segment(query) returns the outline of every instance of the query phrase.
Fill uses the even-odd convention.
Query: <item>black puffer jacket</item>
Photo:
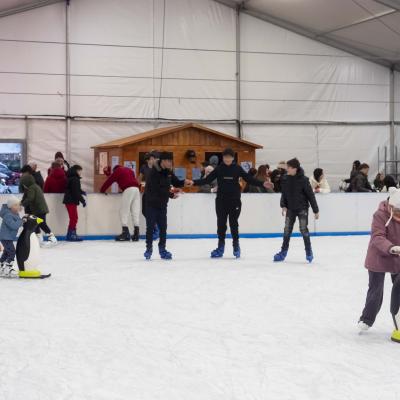
[[[68,170],[67,177],[67,184],[64,197],[63,204],[74,204],[79,205],[80,202],[84,206],[86,206],[86,202],[83,196],[86,193],[82,191],[81,186],[81,178],[74,167],[73,167]]]
[[[307,209],[311,206],[314,213],[318,213],[319,211],[318,205],[313,191],[308,178],[304,174],[304,170],[300,167],[295,176],[285,175],[282,178],[281,184],[282,186],[281,207],[296,211]]]
[[[236,164],[227,165],[222,163],[217,167],[205,178],[199,180],[195,180],[194,183],[196,186],[200,186],[211,183],[216,180],[218,189],[217,192],[217,198],[241,199],[241,188],[239,183],[239,179],[242,178],[248,183],[257,187],[263,187],[263,183],[244,171],[242,167]]]
[[[178,187],[183,187],[185,182],[180,180],[173,174],[172,170],[166,169],[162,169],[158,160],[152,167],[150,172],[146,178],[145,193],[145,200],[146,206],[156,208],[163,208],[167,206],[170,197],[172,197],[170,192],[171,186]]]

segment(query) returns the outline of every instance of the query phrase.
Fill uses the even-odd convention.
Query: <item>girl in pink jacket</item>
[[[392,340],[400,343],[400,317],[399,313],[400,299],[400,190],[393,187],[389,191],[389,199],[380,203],[378,210],[374,213],[372,224],[370,241],[365,262],[365,266],[369,274],[369,286],[365,306],[358,324],[361,331],[368,330],[373,324],[382,304],[385,274],[390,272],[393,284],[391,298],[391,313],[394,321],[395,329],[392,335]]]

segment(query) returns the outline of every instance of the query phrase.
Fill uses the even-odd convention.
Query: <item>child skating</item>
[[[82,167],[78,165],[74,165],[68,170],[67,177],[67,182],[66,189],[63,201],[66,207],[69,217],[69,222],[67,234],[66,239],[67,241],[76,242],[82,241],[83,239],[77,235],[78,211],[78,207],[80,203],[84,207],[86,207],[86,201],[83,196],[87,194],[81,189],[81,181]]]
[[[14,242],[16,239],[17,233],[23,222],[19,215],[21,209],[20,200],[14,196],[10,196],[7,201],[7,203],[2,205],[0,212],[0,217],[2,221],[0,229],[0,240],[3,248],[3,252],[0,261],[0,275],[5,276],[10,276],[17,275],[17,271],[14,267],[14,261],[16,252]]]
[[[282,214],[285,218],[284,236],[281,251],[274,256],[274,261],[279,262],[284,261],[288,252],[290,239],[292,234],[293,228],[297,218],[299,219],[299,226],[304,242],[307,262],[313,262],[313,255],[308,227],[308,217],[310,204],[315,215],[315,219],[319,219],[319,210],[313,190],[307,177],[306,177],[298,159],[294,158],[287,162],[287,174],[282,177],[282,192],[280,205],[282,209]]]
[[[382,305],[383,298],[385,274],[390,273],[393,284],[392,288],[390,309],[394,323],[395,328],[391,337],[393,341],[400,342],[400,318],[399,314],[400,296],[400,197],[400,190],[393,187],[389,188],[389,199],[381,202],[373,217],[370,240],[365,261],[365,267],[368,271],[369,279],[369,285],[365,305],[358,324],[360,331],[366,331],[373,325]]]
[[[236,258],[240,258],[241,252],[239,242],[239,226],[238,221],[241,211],[241,188],[239,182],[240,177],[252,185],[262,187],[266,184],[254,178],[243,170],[243,168],[234,162],[235,156],[235,152],[231,149],[225,149],[222,154],[223,156],[223,162],[218,166],[206,177],[202,179],[194,181],[194,185],[199,186],[210,184],[216,180],[218,188],[216,200],[216,204],[218,243],[218,247],[211,252],[211,258],[218,258],[223,257],[225,249],[225,242],[227,227],[228,218],[233,241],[233,253]]]

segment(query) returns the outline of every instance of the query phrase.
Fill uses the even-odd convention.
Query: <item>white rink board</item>
[[[378,206],[379,202],[386,198],[388,194],[364,194],[334,193],[327,195],[317,195],[317,200],[320,207],[320,220],[314,222],[314,217],[310,216],[310,231],[314,233],[350,233],[369,232],[372,216]],[[168,233],[172,235],[211,235],[216,233],[215,195],[209,194],[183,194],[179,199],[170,201],[168,209]],[[242,199],[242,211],[240,219],[240,234],[272,234],[281,233],[283,228],[283,219],[280,213],[279,201],[281,196],[277,194],[243,194]],[[81,235],[100,236],[114,235],[121,230],[119,219],[119,206],[121,199],[121,195],[115,195],[89,194],[87,201],[88,206],[84,209],[80,206],[78,230]],[[46,196],[50,211],[48,222],[52,230],[58,235],[65,235],[68,222],[67,212],[62,202],[62,195],[51,194]],[[7,195],[0,195],[0,202],[5,204]],[[142,218],[142,226],[141,233],[144,233],[144,219]]]

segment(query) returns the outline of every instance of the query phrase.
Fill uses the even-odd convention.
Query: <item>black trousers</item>
[[[238,220],[241,212],[241,208],[242,204],[240,199],[218,198],[217,196],[216,203],[217,225],[218,242],[218,246],[224,246],[225,242],[227,227],[228,218],[232,237],[233,241],[233,246],[237,246],[239,243],[239,225]]]
[[[306,252],[311,251],[311,243],[310,236],[308,228],[308,209],[303,210],[287,210],[286,218],[285,220],[284,235],[282,247],[282,251],[287,251],[289,248],[289,244],[293,229],[295,223],[297,218],[299,219],[299,228],[304,240],[305,248]]]
[[[364,309],[360,318],[359,319],[371,327],[374,323],[377,315],[381,308],[383,300],[385,272],[378,272],[368,271],[369,275],[369,285]],[[392,284],[393,282],[391,297],[391,303],[390,305],[391,313],[394,317],[398,314],[400,302],[400,274],[391,274]],[[395,323],[396,326],[396,320],[394,319]]]
[[[36,234],[40,234],[40,231],[43,230],[46,234],[50,234],[51,232],[51,230],[47,224],[46,219],[46,214],[39,214],[41,215],[36,215],[36,217],[42,218],[43,222],[37,226],[35,230]]]
[[[0,261],[1,263],[5,262],[8,263],[12,263],[14,260],[16,252],[13,241],[11,240],[2,240],[1,242],[4,248]]]
[[[153,234],[155,225],[157,224],[159,228],[159,248],[164,250],[166,246],[167,226],[167,207],[160,208],[156,208],[146,205],[146,245],[148,249],[152,248],[153,242]]]

